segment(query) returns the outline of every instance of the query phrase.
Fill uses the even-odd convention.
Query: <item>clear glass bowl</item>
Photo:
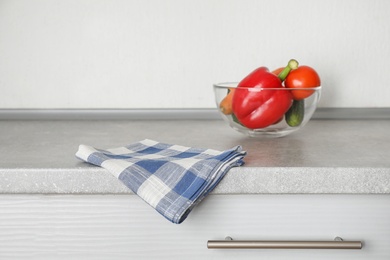
[[[303,99],[304,101],[304,116],[302,122],[297,126],[291,126],[287,123],[284,115],[282,119],[275,123],[263,128],[250,129],[239,122],[237,118],[232,114],[224,114],[220,108],[221,103],[231,90],[236,88],[238,83],[232,82],[228,82],[226,83],[219,83],[213,85],[217,107],[222,117],[229,125],[232,128],[239,132],[251,137],[281,137],[297,131],[306,125],[306,124],[310,119],[316,109],[318,101],[319,101],[321,92],[321,86],[313,88],[296,89],[284,88],[244,88],[244,91],[252,92],[269,91],[303,91],[307,92],[309,96]]]

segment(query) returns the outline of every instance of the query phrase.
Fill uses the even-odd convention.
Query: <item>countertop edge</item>
[[[240,167],[231,169],[221,182],[211,193],[212,195],[225,194],[237,195],[242,194],[390,194],[390,168],[355,168],[311,167]],[[108,194],[134,194],[106,170],[98,167],[89,167],[87,168],[67,168],[17,169],[0,169],[0,194]]]
[[[188,109],[0,109],[0,120],[206,120],[222,119],[216,108],[190,108]],[[312,119],[358,119],[373,120],[390,119],[390,107],[366,108],[341,108],[319,107],[315,112]]]

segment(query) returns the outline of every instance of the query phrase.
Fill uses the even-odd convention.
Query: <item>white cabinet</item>
[[[0,259],[171,259],[303,259],[390,259],[390,195],[211,195],[195,208],[184,223],[177,225],[167,221],[135,195],[0,195]],[[331,240],[338,235],[345,240],[361,240],[364,244],[362,250],[299,249],[207,249],[207,241],[224,239],[227,235],[239,240]]]

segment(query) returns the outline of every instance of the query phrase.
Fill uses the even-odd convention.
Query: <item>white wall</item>
[[[133,0],[129,1],[107,0],[0,0],[0,108],[214,108],[212,83],[224,81],[238,81],[255,68],[264,65],[272,69],[283,65],[291,58],[296,58],[300,63],[313,66],[321,75],[324,88],[320,107],[390,107],[389,63],[390,59],[390,0],[272,0]]]

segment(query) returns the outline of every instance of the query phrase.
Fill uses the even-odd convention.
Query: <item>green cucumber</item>
[[[303,99],[301,100],[294,100],[292,105],[285,115],[285,119],[288,125],[292,127],[296,127],[300,125],[302,122],[304,118],[304,101]]]
[[[231,116],[232,116],[232,120],[236,123],[242,126],[244,125],[238,120],[238,119],[234,113],[232,113]]]

